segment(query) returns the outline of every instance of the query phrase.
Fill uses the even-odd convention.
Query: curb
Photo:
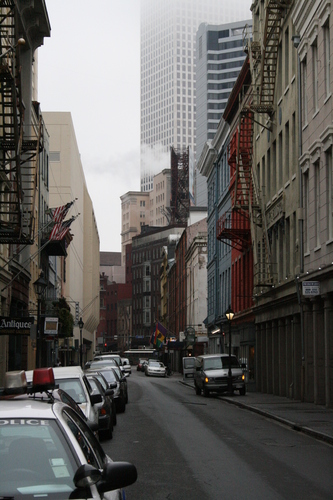
[[[219,399],[247,410],[278,422],[289,427],[294,430],[315,438],[328,444],[333,445],[333,437],[328,435],[321,432],[316,431],[308,427],[297,424],[291,421],[273,414],[268,411],[260,409],[254,406],[248,405],[236,400],[232,400],[228,397],[218,396]],[[194,386],[190,384],[183,380],[180,380],[179,383],[180,383],[194,389]]]

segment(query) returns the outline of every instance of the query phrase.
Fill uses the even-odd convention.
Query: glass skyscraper
[[[165,168],[170,168],[170,145],[179,150],[189,146],[195,155],[196,143],[195,139],[196,129],[196,33],[201,23],[222,24],[251,18],[251,0],[226,1],[222,0],[141,0],[141,170],[140,174],[141,184],[140,191],[150,191],[153,186],[153,176]]]

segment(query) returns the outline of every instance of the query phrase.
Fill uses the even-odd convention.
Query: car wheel
[[[195,382],[195,389],[196,395],[201,395],[201,390],[197,385]]]
[[[205,388],[203,389],[203,393],[205,397],[209,397],[209,390]]]
[[[101,432],[101,437],[107,439],[112,439],[113,437],[113,424],[111,418],[110,420],[110,424],[109,429],[102,431]]]
[[[246,390],[245,386],[239,390],[239,394],[243,396],[246,394]]]
[[[123,399],[121,400],[120,409],[120,413],[124,413],[126,409],[126,406],[125,399]]]

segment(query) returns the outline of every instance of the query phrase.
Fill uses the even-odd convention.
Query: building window
[[[329,17],[324,26],[324,58],[325,64],[324,62],[325,74],[325,87],[326,97],[330,96],[331,91],[330,84],[330,31],[329,22],[330,18]]]
[[[320,247],[320,173],[319,162],[314,163],[314,167],[315,193],[315,233],[316,247]]]
[[[313,102],[314,112],[315,114],[318,110],[318,56],[317,39],[316,39],[312,46],[312,50],[313,70]]]
[[[265,196],[267,194],[265,193],[266,187],[266,165],[265,156],[263,156],[262,161],[262,179],[261,181]]]
[[[49,156],[49,161],[52,162],[60,162],[60,152],[58,151],[50,151]]]
[[[276,141],[274,141],[272,147],[272,176],[271,181],[272,179],[272,185],[271,196],[273,196],[276,192],[277,191],[276,186]]]
[[[289,83],[289,49],[290,51],[289,42],[289,32],[288,27],[285,32],[284,48],[285,62],[285,87],[287,87]]]
[[[301,84],[302,90],[302,126],[306,126],[308,122],[308,111],[307,90],[307,58],[305,57],[302,62],[301,67],[301,76],[302,80]]]
[[[333,199],[332,201],[333,195],[333,190],[332,159],[332,146],[326,153],[327,177],[327,223],[328,239],[329,241],[333,239]]]
[[[291,128],[292,126],[291,137],[291,170],[290,168],[291,174],[292,174],[296,173],[297,169],[298,161],[297,146],[296,148],[297,143],[296,132],[296,117],[295,113],[293,113],[292,118],[292,123]]]
[[[304,242],[304,252],[307,253],[309,252],[309,212],[308,208],[309,200],[309,179],[308,172],[307,170],[304,174],[304,183],[303,181],[304,189]]]
[[[280,188],[282,188],[283,180],[283,145],[282,132],[280,132],[279,135],[279,145],[278,143],[279,148],[278,155],[279,153],[278,173],[278,177],[279,181],[278,186]]]
[[[271,196],[271,151],[272,150],[268,149],[267,154],[267,199],[269,200]]]
[[[285,142],[284,146],[285,156],[285,181],[288,181],[290,176],[290,167],[289,162],[290,164],[289,157],[289,120],[285,125],[285,136],[284,134]]]
[[[289,217],[285,219],[285,250],[284,254],[286,257],[286,261],[285,265],[286,271],[286,277],[289,277],[290,275],[291,256],[290,239],[290,219]]]

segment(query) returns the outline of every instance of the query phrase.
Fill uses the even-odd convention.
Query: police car
[[[135,482],[137,478],[137,472],[135,466],[127,462],[113,462],[106,454],[93,433],[74,408],[53,397],[52,393],[55,388],[54,374],[52,368],[34,370],[32,386],[28,387],[25,371],[6,372],[5,385],[0,392],[0,498],[21,498],[30,499],[40,497],[47,499],[125,499],[125,494],[123,488]]]

